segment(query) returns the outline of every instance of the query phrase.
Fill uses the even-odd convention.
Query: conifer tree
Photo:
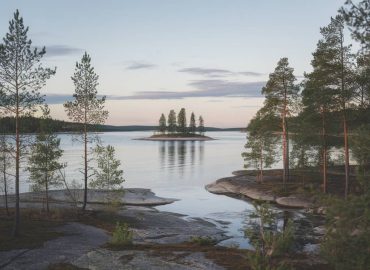
[[[179,131],[182,135],[183,134],[187,133],[187,127],[186,112],[185,108],[182,108],[179,113],[178,116],[177,125],[178,123],[178,133]]]
[[[31,148],[31,153],[28,162],[28,167],[27,169],[30,173],[30,180],[32,184],[32,190],[45,191],[46,210],[49,214],[49,199],[48,192],[51,187],[57,187],[63,184],[62,179],[60,176],[59,171],[66,166],[58,160],[62,157],[63,151],[60,147],[60,138],[58,138],[56,134],[53,134],[50,128],[50,124],[51,120],[49,107],[45,107],[43,110],[43,114],[40,133],[36,136],[36,141]]]
[[[199,121],[198,130],[199,134],[203,135],[205,131],[204,120],[202,116],[199,116]]]
[[[177,125],[176,114],[174,110],[171,110],[168,116],[168,132],[172,134],[176,132],[177,128]]]
[[[163,135],[166,132],[167,128],[166,122],[166,118],[165,118],[164,114],[161,114],[161,116],[159,120],[159,130]]]
[[[331,22],[328,26],[323,28],[321,32],[323,36],[323,39],[327,46],[326,51],[328,55],[326,65],[328,80],[330,80],[330,86],[333,91],[334,105],[342,116],[342,122],[344,142],[345,181],[345,196],[347,199],[349,184],[349,156],[348,133],[348,109],[353,99],[355,91],[354,85],[353,56],[350,50],[350,46],[345,46],[344,41],[344,20],[342,16],[339,15],[334,18],[331,18]]]
[[[279,138],[271,132],[270,128],[272,119],[270,117],[271,115],[267,114],[260,110],[256,115],[249,123],[247,129],[247,142],[245,146],[246,152],[241,153],[245,161],[244,168],[253,168],[258,170],[257,180],[261,183],[263,180],[263,170],[270,167],[277,160],[276,155],[276,144]]]
[[[95,72],[94,68],[91,64],[91,57],[85,52],[80,62],[76,62],[75,72],[72,78],[75,88],[74,100],[66,102],[64,105],[66,111],[69,118],[76,123],[80,123],[80,131],[82,134],[82,141],[84,145],[84,154],[83,152],[84,166],[83,170],[84,178],[84,189],[83,210],[85,210],[87,202],[87,198],[89,173],[89,157],[88,145],[96,140],[95,136],[88,131],[93,131],[97,124],[103,124],[106,120],[108,116],[108,111],[104,110],[105,96],[99,98],[97,90],[99,76]]]
[[[263,110],[267,112],[270,112],[280,117],[281,121],[282,140],[283,152],[283,181],[284,185],[288,181],[289,175],[289,162],[288,123],[287,118],[293,113],[297,98],[299,89],[295,83],[296,79],[293,73],[294,70],[290,66],[287,58],[280,59],[274,72],[269,75],[269,79],[266,85],[262,90],[262,94],[264,94],[266,99],[265,100]]]
[[[94,177],[90,184],[91,188],[95,188],[111,190],[118,189],[124,181],[123,174],[123,170],[120,169],[121,164],[120,160],[116,159],[115,154],[115,150],[113,146],[109,145],[105,147],[98,145],[95,149],[95,153],[97,157],[97,168],[93,171],[95,171]]]
[[[192,112],[190,119],[189,130],[190,133],[195,134],[196,132],[196,122],[194,113]]]
[[[9,23],[9,29],[0,47],[0,108],[7,114],[15,117],[15,212],[15,218],[13,235],[18,237],[20,222],[19,188],[20,178],[20,164],[23,146],[22,141],[20,119],[22,116],[31,114],[35,112],[37,106],[43,102],[43,99],[39,92],[49,78],[55,74],[55,69],[46,68],[41,65],[41,60],[46,52],[45,48],[39,49],[33,47],[30,39],[28,39],[28,32],[29,28],[24,25],[23,19],[20,15],[18,9],[14,14],[13,18]]]

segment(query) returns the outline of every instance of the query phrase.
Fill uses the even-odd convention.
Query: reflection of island
[[[162,168],[168,168],[171,170],[174,168],[179,169],[180,173],[183,172],[184,167],[189,165],[193,166],[197,164],[203,164],[204,148],[204,143],[200,142],[190,141],[191,142],[183,141],[168,141],[170,142],[161,141],[159,145],[159,156],[160,164]]]
[[[178,141],[182,142],[191,141],[205,141],[216,140],[212,138],[207,136],[196,134],[189,134],[189,136],[185,136],[180,134],[156,134],[158,135],[153,135],[149,137],[134,139],[137,140],[157,141]]]

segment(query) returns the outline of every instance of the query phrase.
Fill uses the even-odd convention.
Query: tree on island
[[[57,187],[63,185],[63,180],[58,172],[66,166],[59,161],[64,151],[60,147],[60,138],[58,138],[56,134],[53,134],[50,128],[50,111],[48,107],[46,107],[41,110],[43,110],[43,114],[40,133],[36,136],[36,142],[32,145],[27,169],[30,173],[30,180],[32,184],[31,188],[35,191],[45,191],[46,210],[49,214],[49,199],[48,192],[51,187]]]
[[[32,42],[27,36],[29,28],[24,26],[23,20],[18,10],[14,13],[14,17],[9,23],[9,31],[3,40],[3,44],[0,45],[0,108],[7,114],[15,117],[15,215],[15,219],[13,235],[18,237],[20,224],[20,204],[19,196],[20,174],[20,163],[26,144],[21,135],[21,127],[19,119],[23,116],[33,114],[37,106],[43,102],[43,99],[39,92],[49,78],[55,74],[55,69],[46,68],[41,65],[41,58],[46,54],[45,46],[40,50],[32,46]]]
[[[113,146],[109,145],[105,147],[98,144],[94,152],[97,157],[97,168],[93,171],[95,172],[93,180],[90,182],[90,186],[93,188],[112,190],[118,189],[124,181],[123,174],[123,170],[120,169],[121,163],[115,156],[115,150]]]
[[[186,112],[185,108],[182,108],[179,113],[177,122],[178,126],[177,129],[179,133],[184,134],[188,133],[187,123],[186,116]]]
[[[194,113],[192,112],[191,114],[189,126],[189,132],[193,134],[197,133],[196,132],[196,122]]]
[[[204,120],[202,116],[199,116],[199,120],[198,131],[200,135],[203,135],[205,131],[204,122]]]
[[[298,88],[295,84],[296,79],[293,73],[294,69],[289,66],[288,58],[281,58],[278,63],[274,72],[269,75],[269,79],[266,85],[262,90],[262,94],[265,94],[264,110],[275,114],[280,117],[281,121],[282,138],[283,156],[283,180],[284,186],[289,179],[289,159],[288,128],[287,117],[290,116],[293,111],[298,94]]]
[[[160,118],[159,121],[159,131],[163,134],[165,134],[166,130],[167,130],[166,119],[163,113],[162,113]]]
[[[84,178],[84,189],[83,210],[86,210],[87,198],[88,180],[91,175],[89,175],[89,158],[90,154],[87,146],[97,140],[97,137],[93,134],[89,133],[93,127],[99,124],[103,124],[106,120],[108,116],[108,111],[104,110],[105,96],[98,98],[97,88],[99,76],[96,74],[94,69],[91,64],[91,57],[85,52],[80,62],[76,62],[75,72],[72,78],[75,88],[74,101],[69,101],[64,104],[65,109],[69,118],[73,121],[80,124],[80,131],[82,134],[82,141],[84,145],[84,154],[83,152],[84,166],[83,170]]]
[[[174,110],[170,110],[170,112],[168,116],[168,128],[167,126],[168,132],[172,134],[176,132],[177,128],[176,112]]]

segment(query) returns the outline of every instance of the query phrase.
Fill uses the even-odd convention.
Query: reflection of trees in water
[[[204,154],[204,141],[200,141],[198,142],[199,146],[198,144],[199,158],[199,164],[203,164]]]
[[[187,142],[185,141],[179,141],[178,140],[177,145],[178,143],[177,150],[178,166],[180,174],[182,175],[184,172],[184,167],[186,163],[187,147]]]
[[[175,166],[179,168],[180,173],[184,173],[184,168],[188,160],[193,167],[196,163],[203,164],[204,148],[204,142],[176,141],[169,141],[167,142],[159,142],[159,155],[160,163],[162,168],[168,167],[173,169]],[[197,160],[197,155],[199,155],[199,160]],[[196,153],[199,152],[199,154]]]
[[[175,147],[175,143],[174,141],[170,141],[169,143],[168,141],[167,149],[168,147],[167,151],[168,155],[168,166],[171,168],[175,166],[175,154],[176,150]]]
[[[162,168],[165,167],[166,159],[165,161],[166,155],[166,142],[164,141],[160,141],[159,144],[159,152],[160,160],[160,164]]]
[[[195,160],[196,150],[195,146],[196,142],[192,141],[190,143],[190,154],[191,164],[194,165]]]

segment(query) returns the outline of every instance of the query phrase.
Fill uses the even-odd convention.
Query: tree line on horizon
[[[192,112],[190,118],[189,125],[187,125],[186,111],[185,108],[181,108],[181,109],[177,116],[175,110],[170,110],[167,120],[163,112],[160,117],[159,122],[158,131],[162,134],[178,134],[183,135],[196,134],[197,132],[201,135],[205,133],[204,120],[201,114],[198,119],[198,127],[196,123],[196,118],[194,112]]]

